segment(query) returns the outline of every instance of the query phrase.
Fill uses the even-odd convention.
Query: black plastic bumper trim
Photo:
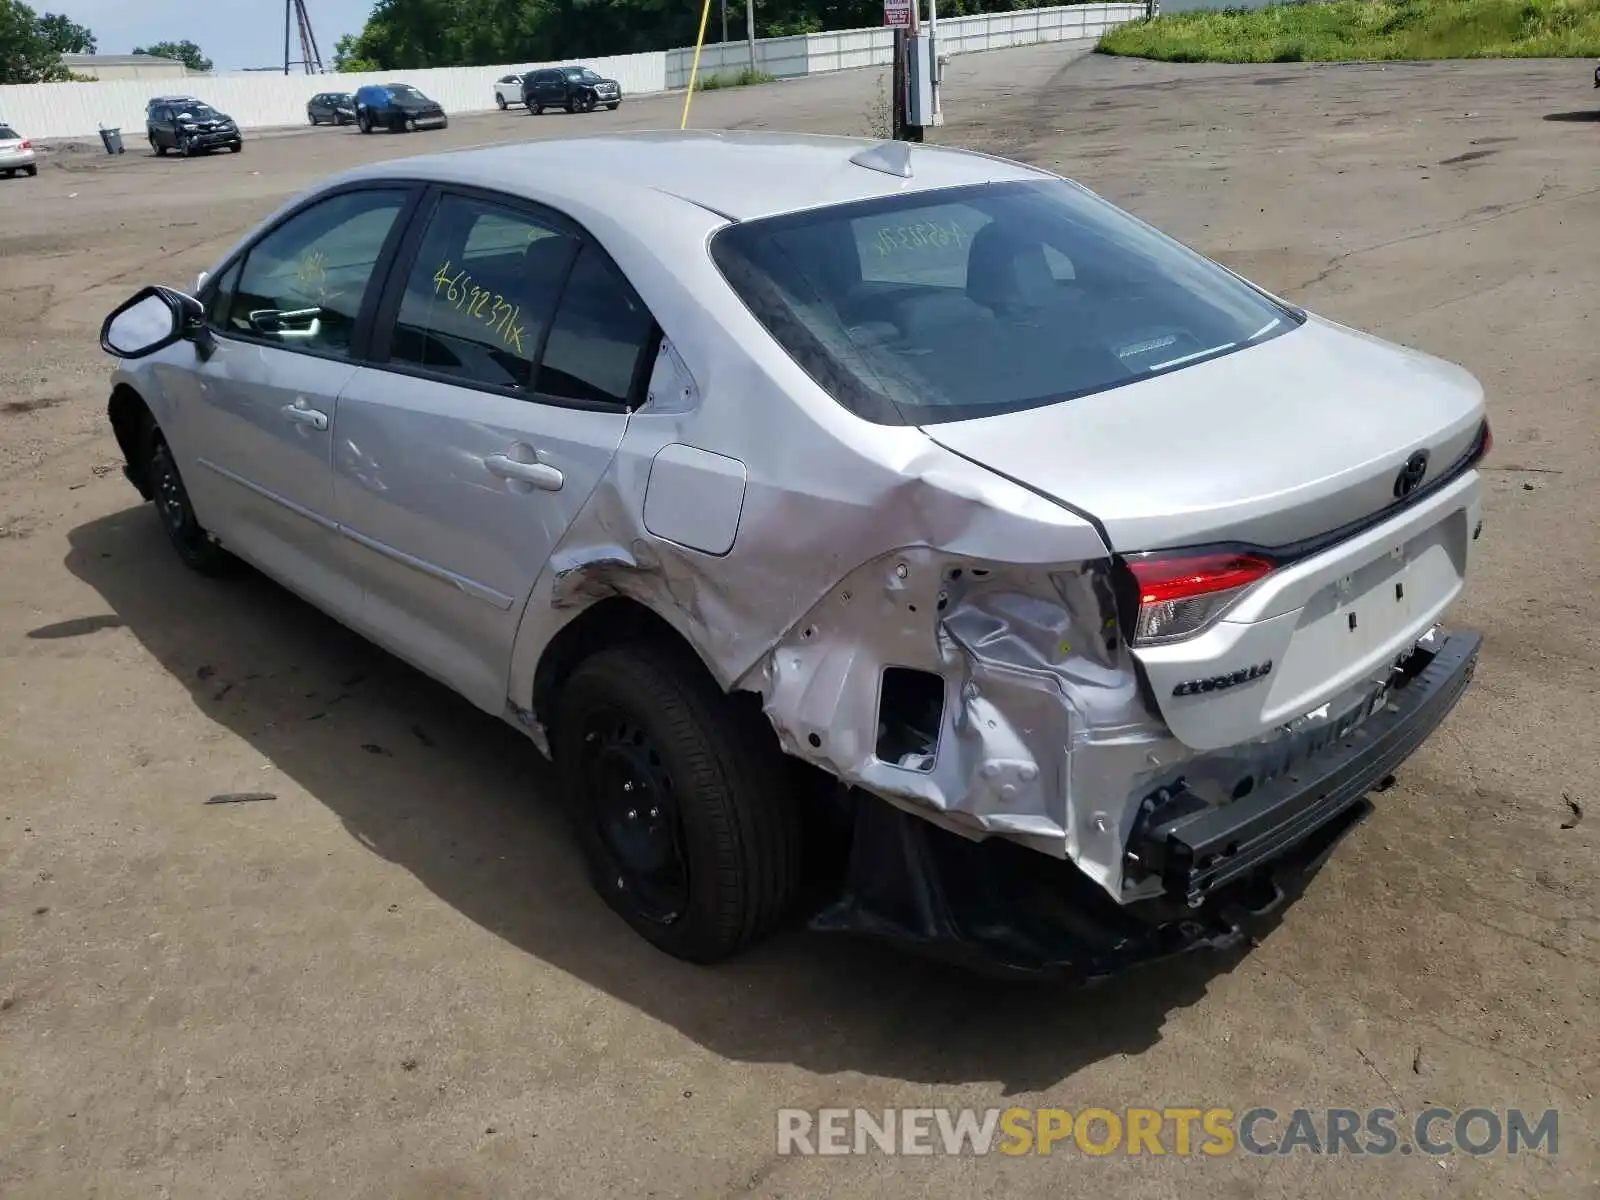
[[[1234,803],[1187,812],[1138,833],[1128,847],[1142,865],[1160,872],[1167,895],[1196,907],[1210,894],[1283,853],[1356,804],[1416,750],[1455,707],[1474,676],[1482,636],[1465,632],[1448,636],[1429,662],[1404,685],[1391,692],[1385,708],[1319,754]]]

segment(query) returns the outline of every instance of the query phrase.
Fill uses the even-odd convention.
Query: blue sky
[[[167,40],[194,40],[213,61],[217,70],[234,70],[283,64],[283,0],[215,0],[205,5],[183,0],[31,0],[35,12],[60,12],[94,31],[100,53],[128,53],[136,46]],[[360,32],[373,0],[306,0],[308,13],[324,62],[330,62],[335,42],[342,34]],[[299,59],[298,36],[292,33],[292,58]]]

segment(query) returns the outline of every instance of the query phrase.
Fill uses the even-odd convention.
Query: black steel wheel
[[[185,487],[169,447],[159,431],[152,430],[149,437],[146,463],[153,500],[166,535],[185,565],[202,574],[214,576],[224,574],[237,562],[200,524],[195,515]]]
[[[737,952],[771,931],[787,912],[799,882],[800,830],[792,776],[773,733],[750,696],[725,696],[690,653],[664,643],[640,641],[605,650],[579,664],[561,691],[551,733],[567,803],[594,885],[608,905],[645,938],[670,955],[694,962],[712,962]]]
[[[630,906],[643,921],[667,926],[683,918],[689,906],[689,880],[673,776],[661,748],[633,714],[616,707],[601,705],[587,713],[582,731],[579,769],[601,867],[615,888],[626,893]]]

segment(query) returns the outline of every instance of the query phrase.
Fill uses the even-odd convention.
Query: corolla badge
[[[1229,689],[1270,675],[1273,665],[1271,659],[1261,663],[1226,674],[1181,682],[1174,687],[1172,695],[1177,697],[1194,695]]]

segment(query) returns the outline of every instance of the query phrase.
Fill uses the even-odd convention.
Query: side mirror
[[[101,350],[116,357],[130,359],[145,357],[169,346],[203,328],[203,307],[193,298],[165,287],[151,286],[141,290],[109,314],[102,325],[100,339]]]

